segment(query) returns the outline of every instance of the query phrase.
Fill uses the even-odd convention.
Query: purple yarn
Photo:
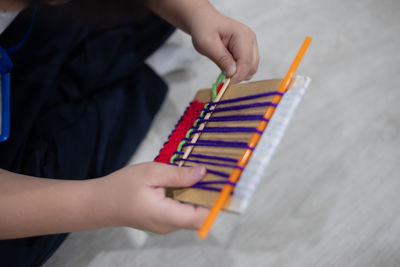
[[[283,96],[283,93],[281,93],[276,91],[274,92],[261,93],[259,94],[251,95],[240,97],[223,100],[221,100],[217,102],[209,102],[208,104],[209,106],[214,105],[224,104],[236,102],[253,99],[270,96],[277,95]]]
[[[278,107],[276,106],[278,105],[271,102],[259,102],[255,103],[247,104],[240,105],[230,106],[212,109],[203,109],[204,113],[216,113],[226,111],[232,111],[246,109],[260,107],[264,107],[269,106]]]
[[[262,131],[259,130],[255,127],[206,127],[202,130],[195,130],[190,134],[203,133],[252,133],[256,132],[262,134]]]
[[[233,186],[236,186],[236,183],[232,182],[228,180],[222,180],[218,181],[201,181],[195,184],[196,185],[203,185],[218,184],[216,185],[221,184],[229,184]]]
[[[228,162],[237,163],[238,160],[234,158],[225,157],[215,156],[200,154],[190,154],[189,158],[197,158],[206,159],[215,160],[224,161]],[[185,154],[182,152],[177,153],[177,154],[181,155]]]
[[[241,148],[247,148],[252,149],[254,148],[249,147],[247,143],[246,142],[232,141],[211,140],[210,140],[199,140],[195,143],[186,143],[181,147],[194,146],[201,146],[218,147],[222,147]]]
[[[175,161],[173,162],[180,161],[191,162],[193,163],[204,164],[217,166],[233,168],[237,168],[242,170],[243,172],[243,167],[241,167],[237,165],[222,163],[214,162],[210,161],[194,160],[190,159],[186,159],[178,158],[180,159],[175,159]]]
[[[207,168],[207,173],[208,173],[218,176],[226,178],[229,178],[230,175],[226,173],[210,169]]]
[[[229,184],[233,186],[234,188],[236,185],[237,184],[229,181],[201,181],[203,182],[199,182],[192,186],[191,187],[193,188],[200,189],[204,190],[213,191],[219,192],[222,191],[222,188],[217,188],[210,186],[209,185],[217,184],[215,185],[222,184]],[[233,193],[234,192],[230,193],[233,194]]]
[[[263,117],[263,115],[256,115],[251,114],[247,115],[238,115],[222,116],[210,117],[209,119],[205,119],[201,117],[197,118],[199,119],[199,123],[212,122],[216,122],[235,121],[258,121],[263,120],[268,122],[269,120]]]
[[[194,186],[191,186],[191,188],[200,189],[210,191],[221,192],[222,190],[222,189],[209,186],[196,185],[192,185]]]

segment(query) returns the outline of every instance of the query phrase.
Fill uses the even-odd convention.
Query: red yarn
[[[219,94],[219,93],[222,88],[224,84],[223,82],[219,84],[217,88],[217,94]]]
[[[155,160],[157,162],[165,163],[169,163],[171,158],[174,154],[178,147],[181,141],[186,135],[189,130],[194,124],[196,120],[200,115],[205,105],[205,103],[194,100],[188,107],[181,118],[178,123],[161,150]]]

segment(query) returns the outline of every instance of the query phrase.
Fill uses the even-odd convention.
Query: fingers
[[[194,230],[199,229],[207,217],[209,212],[208,208],[200,207],[196,207],[190,204],[184,204],[172,199],[166,199],[164,202],[163,217],[170,226],[176,230],[179,229],[183,229]]]
[[[259,61],[259,52],[258,45],[257,41],[255,41],[253,47],[253,63],[250,69],[249,75],[246,78],[246,80],[250,80],[254,74],[258,71]]]
[[[257,43],[256,38],[253,32],[249,30],[250,32],[244,35],[241,35],[232,40],[233,44],[229,45],[233,48],[230,50],[234,57],[237,61],[237,69],[236,73],[232,77],[232,82],[236,83],[240,82],[244,80],[250,80],[255,73],[257,72],[259,63],[259,56],[258,47]]]
[[[129,166],[119,171],[110,181],[116,181],[115,184],[118,185],[118,190],[113,190],[116,192],[117,205],[122,215],[118,215],[121,222],[117,225],[128,225],[135,228],[162,234],[166,234],[181,229],[198,229],[206,218],[208,214],[208,210],[204,208],[198,208],[189,204],[183,204],[176,200],[165,196],[165,192],[164,187],[189,187],[203,178],[207,170],[203,167],[179,167],[153,162]],[[120,181],[130,182],[126,185]],[[116,179],[120,177],[124,179]]]
[[[195,43],[194,44],[197,50],[202,54],[208,57],[217,64],[217,65],[226,76],[230,77],[236,73],[237,69],[235,60],[224,44],[221,40],[220,36],[216,35],[203,38]]]
[[[206,171],[205,167],[200,166],[196,167],[180,167],[172,166],[165,164],[158,164],[152,163],[152,166],[150,166],[149,170],[152,174],[147,176],[150,177],[147,182],[150,186],[163,187],[172,187],[177,188],[184,187],[188,187],[194,184],[200,180],[206,175]]]
[[[230,21],[227,27],[223,27],[212,34],[201,36],[197,36],[193,37],[193,43],[196,49],[202,54],[213,60],[225,75],[232,78],[231,82],[235,84],[244,80],[248,80],[258,71],[259,57],[258,47],[256,37],[253,31],[246,26],[242,24]]]
[[[196,207],[192,205],[180,203],[180,202],[171,198],[167,197],[165,197],[163,193],[159,195],[161,201],[158,202],[156,210],[158,210],[157,218],[162,218],[158,225],[157,233],[169,233],[181,229],[199,229],[208,214],[208,209],[201,207]],[[152,174],[150,178],[147,178],[151,187],[172,187],[176,188],[183,187],[188,187],[194,184],[206,176],[206,170],[203,166],[193,167],[177,167],[164,164],[158,164],[152,163],[145,168],[151,170]]]

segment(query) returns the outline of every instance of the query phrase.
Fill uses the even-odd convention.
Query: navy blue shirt
[[[132,155],[144,136],[167,91],[167,86],[143,61],[173,32],[173,27],[151,13],[139,20],[125,18],[107,25],[101,22],[86,23],[79,15],[79,1],[60,6],[39,6],[30,36],[22,48],[10,56],[14,66],[11,75],[11,118],[10,138],[5,142],[0,144],[0,168],[27,175],[60,179],[86,179],[104,176],[124,166]],[[47,236],[4,241],[0,241],[0,266],[35,266],[43,264],[67,235],[51,235]],[[0,44],[5,48],[13,45],[21,40],[28,29],[34,8],[28,8],[20,13],[0,37]]]

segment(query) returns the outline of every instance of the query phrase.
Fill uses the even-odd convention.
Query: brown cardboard
[[[266,92],[276,91],[281,81],[280,79],[274,79],[229,86],[222,99],[228,99]],[[191,188],[173,189],[171,193],[174,199],[198,205],[208,206],[209,207],[213,205],[219,193],[217,192]],[[192,153],[200,153],[218,156],[228,156],[234,158],[239,159],[244,149],[232,148],[198,147],[194,147]],[[242,141],[247,143],[250,139],[253,133],[204,133],[200,136],[200,140],[214,140],[237,141]],[[264,114],[268,107],[260,107],[243,110],[222,112],[211,115],[213,116],[255,114]],[[244,122],[209,122],[206,126],[232,126],[257,127],[259,121],[248,121]],[[211,102],[211,89],[199,90],[194,99],[204,102]],[[251,100],[242,101],[231,105],[270,101],[273,97],[264,97]],[[203,165],[208,168],[229,173],[233,170],[232,168],[208,165]],[[222,178],[211,174],[207,174],[204,180],[209,181],[218,180]],[[184,166],[196,166],[196,163],[186,162]],[[229,199],[224,209],[229,211],[229,204],[231,200]],[[228,106],[222,104],[217,107]]]

